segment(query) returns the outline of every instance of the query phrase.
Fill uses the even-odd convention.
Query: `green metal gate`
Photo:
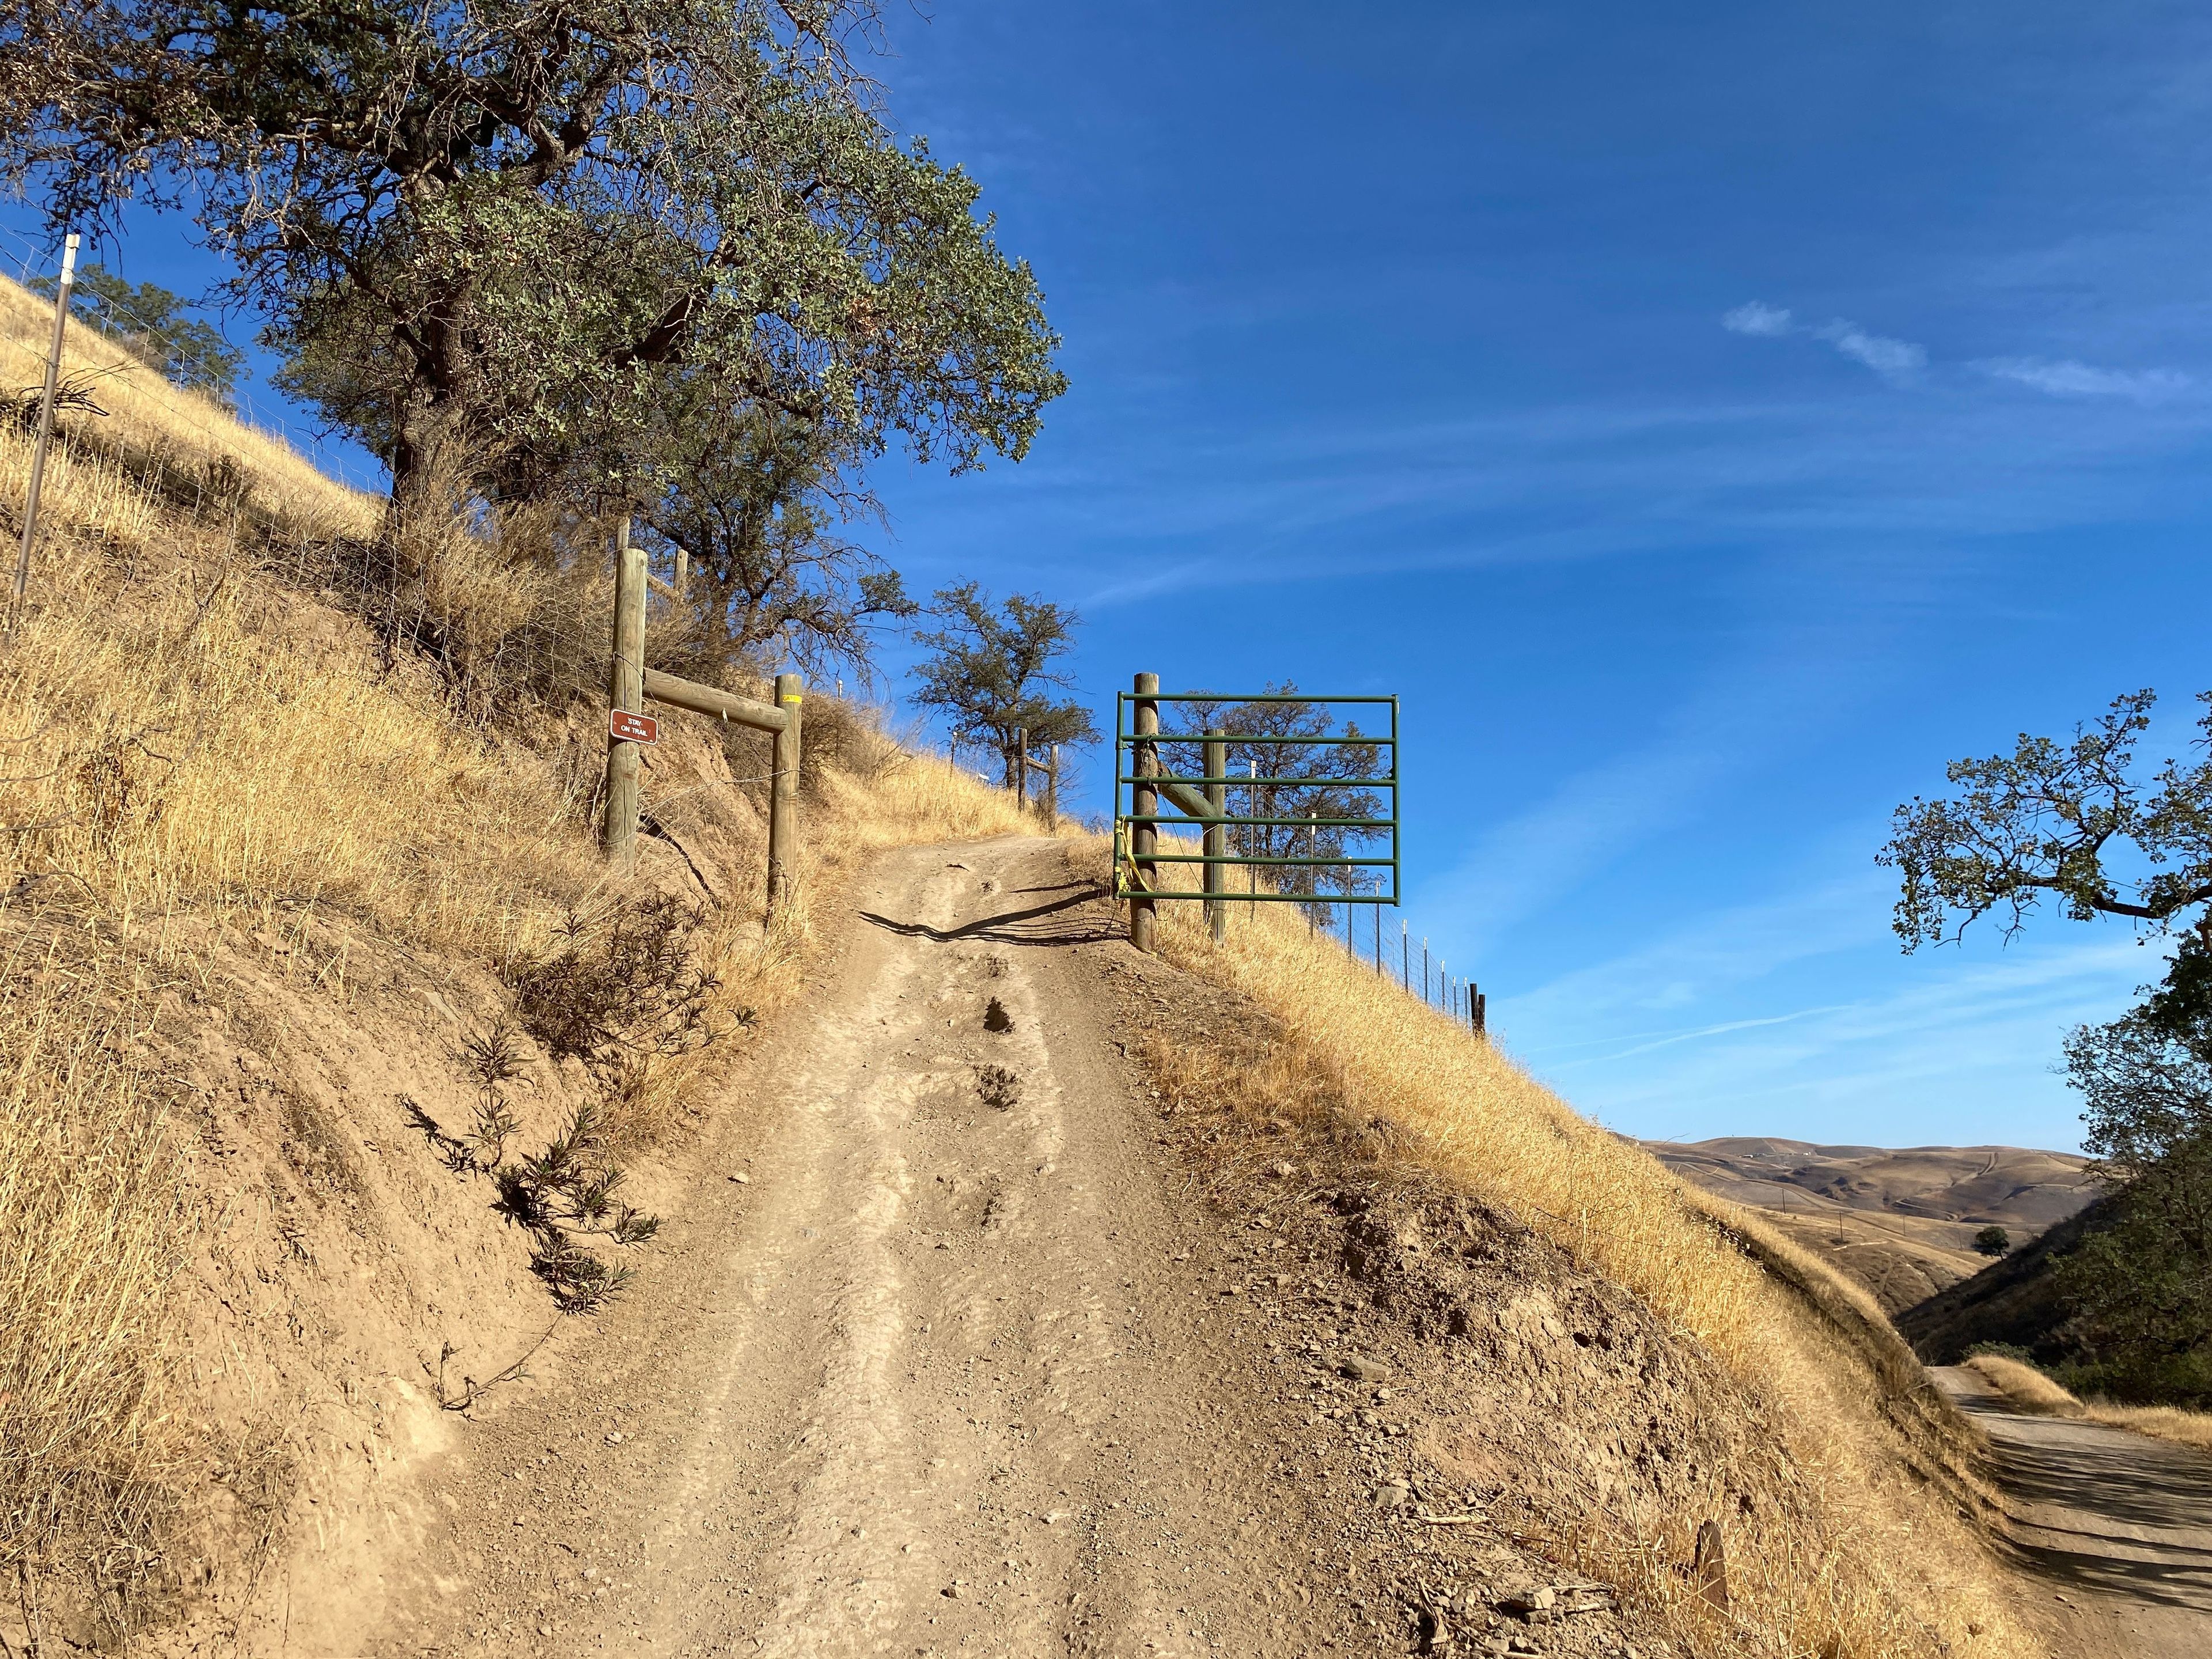
[[[1132,903],[1132,939],[1142,949],[1151,949],[1152,904],[1162,898],[1208,901],[1218,936],[1229,903],[1396,904],[1400,902],[1400,786],[1398,699],[1392,696],[1326,696],[1294,692],[1249,695],[1158,692],[1156,676],[1139,675],[1134,690],[1118,694],[1115,724],[1114,896]],[[1305,735],[1162,730],[1161,708],[1190,704],[1225,705],[1297,704],[1321,708],[1367,705],[1388,710],[1388,733]],[[1223,769],[1231,743],[1281,751],[1294,746],[1362,746],[1389,753],[1385,775],[1365,777],[1264,775],[1231,776]],[[1244,790],[1248,809],[1258,805],[1264,792],[1320,786],[1387,792],[1389,815],[1367,817],[1285,817],[1230,811],[1231,791]],[[1259,854],[1229,849],[1229,831],[1239,828],[1351,830],[1364,837],[1387,838],[1387,854]],[[1231,893],[1224,878],[1228,868],[1377,872],[1373,891],[1348,878],[1340,892],[1257,890]],[[1196,825],[1204,832],[1199,852],[1160,850],[1158,830],[1162,824]],[[1164,744],[1195,745],[1203,757],[1203,769],[1194,775],[1164,771],[1159,751]],[[1195,890],[1169,886],[1164,870],[1185,864],[1200,867],[1202,881]]]

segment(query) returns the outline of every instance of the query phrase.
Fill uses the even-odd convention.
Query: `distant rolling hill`
[[[1990,1264],[1972,1248],[1973,1235],[1990,1224],[2005,1227],[2016,1249],[2081,1210],[2099,1195],[2079,1155],[2005,1146],[1887,1148],[1815,1144],[1775,1138],[1735,1137],[1692,1143],[1644,1142],[1645,1147],[1676,1173],[1708,1191],[1759,1212],[1794,1239],[1859,1279],[1893,1316],[1966,1279]]]

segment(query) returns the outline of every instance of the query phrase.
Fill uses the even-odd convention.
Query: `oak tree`
[[[435,464],[513,496],[569,490],[647,495],[639,431],[674,376],[706,374],[732,401],[847,432],[865,450],[902,434],[919,455],[970,467],[992,451],[1018,458],[1061,382],[1034,279],[997,248],[970,179],[890,132],[850,50],[873,22],[865,0],[20,0],[0,21],[0,176],[41,198],[52,228],[112,222],[130,199],[185,208],[237,267],[232,294],[264,315],[270,343],[291,360],[288,384],[389,459],[400,504]]]

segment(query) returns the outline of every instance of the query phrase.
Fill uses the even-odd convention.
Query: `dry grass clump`
[[[18,927],[0,964],[0,1571],[70,1540],[91,1550],[58,1565],[102,1588],[131,1577],[153,1536],[164,1481],[182,1452],[167,1364],[176,1340],[168,1289],[185,1237],[182,1182],[157,1095],[136,1085],[124,1059],[147,1021],[144,984],[117,983],[117,955],[78,934]]]
[[[1414,1164],[1515,1214],[1637,1295],[1680,1335],[1709,1350],[1749,1399],[1767,1402],[1811,1503],[1768,1504],[1729,1536],[1732,1606],[1714,1610],[1676,1568],[1690,1547],[1685,1518],[1598,1511],[1559,1547],[1587,1570],[1609,1574],[1661,1611],[1692,1650],[1884,1659],[1951,1652],[2033,1654],[2035,1644],[2003,1613],[1997,1569],[1981,1540],[1900,1455],[1893,1370],[1905,1365],[1869,1333],[1889,1330],[1866,1297],[1730,1207],[1691,1193],[1646,1154],[1581,1117],[1494,1048],[1308,930],[1291,906],[1255,906],[1233,912],[1226,943],[1212,945],[1195,903],[1161,905],[1161,951],[1183,969],[1250,996],[1287,1028],[1291,1051],[1278,1085],[1291,1101],[1298,1073],[1325,1076],[1364,1112],[1386,1117],[1401,1132]],[[1761,1470],[1725,1471],[1744,1490],[1761,1489]],[[1925,1437],[1927,1419],[1899,1426]],[[1961,1451],[1969,1431],[1953,1422]]]
[[[332,906],[422,943],[498,948],[592,878],[558,780],[453,721],[431,675],[380,672],[365,642],[331,617],[327,632],[288,632],[276,600],[216,549],[121,595],[104,593],[88,569],[21,624],[0,678],[12,729],[1,736],[0,820],[12,830],[0,878],[64,884],[118,920],[193,908],[299,918],[309,906]]]
[[[1964,1364],[1999,1390],[2014,1407],[2032,1414],[2082,1419],[2212,1452],[2212,1415],[2177,1407],[2124,1404],[2094,1397],[2079,1398],[2033,1364],[2002,1353],[1984,1352],[1969,1355]]]
[[[2087,1414],[2084,1402],[2031,1364],[1999,1354],[1984,1352],[1970,1355],[1964,1367],[1978,1374],[2021,1410],[2033,1414],[2076,1417]]]
[[[50,459],[41,514],[83,529],[100,528],[104,504],[113,497],[130,506],[126,479],[141,499],[176,494],[189,479],[188,507],[225,495],[313,535],[365,537],[373,534],[383,517],[382,501],[329,478],[278,437],[253,429],[207,396],[177,387],[121,345],[72,320],[66,331],[61,385],[89,398],[104,414],[73,410],[58,422],[62,441]],[[53,302],[0,276],[0,395],[16,404],[40,387],[51,337]],[[11,421],[0,436],[0,488],[16,501],[27,469],[28,433]]]

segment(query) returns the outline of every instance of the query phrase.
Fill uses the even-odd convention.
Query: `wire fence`
[[[387,481],[382,471],[325,442],[323,432],[281,405],[259,400],[242,388],[228,394],[228,418],[287,447],[325,474],[363,493],[381,494]],[[134,333],[161,344],[174,361],[191,355],[191,346],[114,298],[80,287],[72,294],[72,316],[79,324],[106,334],[119,349],[131,350],[130,343],[118,333]],[[187,396],[170,395],[174,385],[158,366],[147,363],[152,384],[134,383],[135,391],[161,404],[181,422],[203,429],[212,441],[220,441],[221,429],[206,408]],[[0,226],[0,261],[14,265],[21,285],[33,294],[50,256],[38,245],[14,231]],[[121,318],[130,324],[128,331],[102,330],[76,314],[80,305],[109,319]]]

